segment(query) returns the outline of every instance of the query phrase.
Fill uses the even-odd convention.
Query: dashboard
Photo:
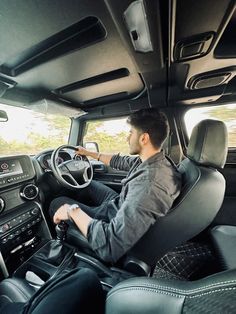
[[[54,150],[50,149],[42,152],[35,156],[21,155],[0,157],[0,272],[6,277],[20,265],[24,259],[26,260],[31,253],[47,239],[51,238],[48,222],[45,216],[45,212],[54,196],[60,193],[62,186],[56,179],[51,170],[51,157]],[[75,159],[81,160],[81,157],[76,157],[74,150],[68,148],[59,152],[57,162],[59,164]]]
[[[8,156],[0,157],[0,273],[7,277],[10,271],[22,263],[22,258],[27,258],[26,252],[30,252],[39,244],[43,238],[51,236],[43,212],[39,186],[37,181],[38,173],[36,161],[28,155],[17,155],[15,156]]]

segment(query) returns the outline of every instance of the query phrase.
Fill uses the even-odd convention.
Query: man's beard
[[[130,146],[130,155],[139,155],[140,153],[140,149],[139,145],[135,145],[137,146],[131,148]]]

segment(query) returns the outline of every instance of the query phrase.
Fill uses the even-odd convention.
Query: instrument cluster
[[[45,170],[51,170],[51,158],[52,152],[47,152],[49,153],[44,153],[42,154],[37,158],[39,162],[41,167]],[[60,152],[58,157],[57,159],[57,163],[58,165],[64,162],[72,159],[71,155],[67,152]]]

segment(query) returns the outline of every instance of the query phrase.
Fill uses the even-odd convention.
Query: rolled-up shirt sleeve
[[[114,218],[108,223],[104,221],[93,219],[89,225],[87,237],[90,245],[98,256],[105,261],[114,263],[126,253],[146,232],[159,216],[163,216],[171,205],[172,201],[171,199],[165,191],[157,186],[151,188],[149,180],[142,179],[142,184],[140,184],[140,180],[132,183],[129,188],[130,188],[126,198],[121,207]]]
[[[112,168],[123,171],[129,171],[132,166],[137,162],[137,159],[141,164],[141,161],[139,157],[124,156],[120,156],[118,153],[111,158],[110,165]]]

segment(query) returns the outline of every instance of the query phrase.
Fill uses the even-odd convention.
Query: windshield
[[[44,114],[28,110],[28,109],[0,104],[0,110],[5,110],[8,116],[8,121],[0,123],[0,156],[23,154],[34,155],[45,149],[54,148],[64,144],[67,144],[70,130],[71,121],[69,117],[60,115]]]

